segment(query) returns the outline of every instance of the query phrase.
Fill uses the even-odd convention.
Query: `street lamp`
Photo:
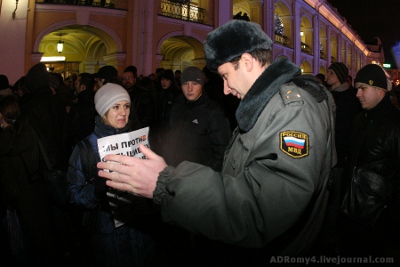
[[[62,35],[63,36],[67,34],[65,33],[57,33],[56,35],[60,37],[60,39],[57,43],[57,49],[58,53],[62,53],[64,44],[64,41],[61,40]]]
[[[58,53],[61,53],[63,51],[63,47],[64,43],[65,42],[61,41],[61,36],[60,39],[57,44],[57,49]]]

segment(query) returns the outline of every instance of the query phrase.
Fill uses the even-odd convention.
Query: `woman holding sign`
[[[143,200],[128,193],[112,189],[107,187],[104,179],[98,178],[96,164],[100,160],[97,140],[104,137],[129,132],[130,97],[126,90],[120,85],[109,83],[100,88],[95,94],[95,108],[99,115],[96,119],[94,132],[76,146],[71,155],[67,177],[69,185],[68,190],[69,200],[72,205],[84,210],[83,223],[83,230],[90,235],[90,246],[92,250],[96,266],[148,266],[153,265],[150,261],[152,248],[152,243],[148,237],[133,228],[132,223],[132,204]]]

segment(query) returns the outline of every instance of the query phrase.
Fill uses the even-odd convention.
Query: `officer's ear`
[[[250,72],[253,68],[255,63],[255,59],[248,53],[244,53],[243,55],[242,53],[241,59],[243,63],[243,65],[246,69],[246,71]]]

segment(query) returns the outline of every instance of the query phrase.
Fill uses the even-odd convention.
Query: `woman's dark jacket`
[[[90,239],[96,266],[154,266],[150,263],[153,259],[152,248],[150,239],[137,230],[136,226],[138,209],[143,208],[143,204],[147,199],[140,197],[136,197],[130,194],[116,190],[110,189],[102,194],[99,198],[95,194],[96,178],[101,183],[104,179],[96,176],[94,183],[87,183],[82,166],[78,145],[73,151],[70,160],[70,166],[67,175],[69,185],[68,194],[70,203],[81,208],[81,210],[91,210],[100,205],[99,227],[90,229],[94,232]],[[130,128],[130,122],[123,128],[119,130],[102,123],[99,115],[96,119],[96,125],[93,133],[87,137],[91,145],[89,149],[93,149],[96,160],[95,164],[100,161],[98,149],[97,140],[104,137],[128,132]]]
[[[68,192],[69,201],[72,205],[80,207],[83,210],[91,210],[101,203],[102,207],[99,227],[97,231],[101,233],[111,234],[114,230],[114,219],[108,205],[107,200],[99,199],[94,195],[94,184],[87,182],[82,166],[79,148],[76,146],[73,151],[69,163],[69,167],[67,175],[67,180],[69,185]],[[87,137],[91,145],[96,159],[96,163],[100,161],[97,142],[97,139],[108,136],[127,132],[129,128],[129,123],[123,129],[119,130],[116,129],[111,126],[106,125],[101,122],[100,116],[97,116],[94,132]],[[97,177],[94,179],[102,179]]]
[[[231,134],[228,120],[222,108],[203,94],[196,101],[192,102],[187,101],[183,94],[177,97],[171,109],[171,114],[166,142],[164,148],[164,155],[167,162],[170,165],[176,166],[185,160],[205,165],[210,167],[219,172],[222,167],[224,152],[229,141]]]

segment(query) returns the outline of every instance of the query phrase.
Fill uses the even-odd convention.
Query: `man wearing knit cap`
[[[112,187],[128,190],[150,198],[161,206],[162,219],[208,237],[248,249],[232,249],[228,255],[217,252],[222,266],[262,266],[278,262],[276,256],[304,256],[309,250],[318,233],[324,213],[328,180],[335,159],[333,134],[334,128],[334,102],[328,91],[312,75],[302,76],[300,68],[285,58],[278,58],[274,63],[272,54],[273,42],[257,23],[238,20],[233,20],[208,33],[204,48],[208,68],[224,77],[224,94],[231,94],[242,100],[235,114],[238,125],[225,153],[221,173],[206,166],[186,161],[175,167],[169,166],[149,149],[141,147],[143,153],[148,156],[148,160],[137,160],[119,156],[109,157],[105,159],[120,162],[125,166],[98,162],[99,169],[111,168],[115,173],[98,172],[100,176],[110,179],[107,184]]]
[[[343,170],[349,152],[350,144],[350,137],[353,120],[356,115],[361,111],[361,107],[356,95],[356,89],[347,82],[349,74],[348,68],[342,62],[334,62],[329,67],[326,74],[326,82],[335,101],[336,107],[335,141],[337,156],[337,163],[333,171],[333,184],[330,190],[330,197],[328,205],[326,219],[324,224],[322,242],[329,247],[325,248],[329,250],[332,245],[331,243],[333,230],[335,225],[340,204],[340,187]]]
[[[393,262],[398,262],[400,258],[400,236],[399,232],[400,218],[400,115],[398,110],[392,105],[388,91],[390,84],[383,69],[375,64],[368,64],[357,73],[355,80],[355,85],[357,89],[357,95],[364,111],[355,117],[350,143],[351,150],[344,174],[344,199],[342,207],[343,215],[341,219],[341,246],[343,250],[341,255],[366,256],[379,257],[377,256],[396,257]],[[351,201],[351,191],[355,199]]]
[[[156,99],[156,114],[154,123],[152,129],[152,133],[149,137],[153,140],[149,142],[151,143],[153,148],[157,153],[161,153],[163,144],[162,144],[165,140],[167,128],[169,123],[172,105],[179,94],[181,94],[181,90],[176,87],[174,79],[174,74],[171,69],[161,70],[160,74],[160,78],[157,82],[158,91]]]
[[[137,68],[132,65],[127,67],[126,67],[121,77],[122,85],[128,92],[132,100],[131,105],[131,110],[130,117],[131,123],[134,122],[134,124],[141,128],[149,126],[153,124],[155,113],[155,106],[153,97],[150,92],[150,91],[143,87],[137,83]]]
[[[230,132],[229,123],[221,107],[207,97],[203,92],[202,87],[204,83],[202,72],[198,67],[189,67],[184,69],[181,76],[182,90],[183,94],[178,96],[172,106],[167,138],[164,148],[164,156],[167,163],[173,166],[176,166],[183,161],[187,160],[208,166],[217,171],[221,171],[223,160],[224,152],[230,138]]]
[[[220,106],[209,98],[203,91],[204,79],[202,72],[199,68],[193,66],[184,69],[181,75],[181,82],[182,94],[178,95],[172,105],[170,118],[167,130],[166,138],[162,145],[162,155],[167,163],[172,166],[177,166],[184,161],[188,161],[208,166],[216,171],[221,171],[223,163],[224,152],[229,142],[231,136],[231,132],[228,119]],[[177,233],[168,239],[171,248],[168,257],[175,259],[170,265],[186,265],[181,256],[183,250],[188,248],[195,241],[199,241],[199,236],[192,235],[186,230],[179,228],[171,228]],[[182,260],[182,262],[176,262],[176,258]]]

